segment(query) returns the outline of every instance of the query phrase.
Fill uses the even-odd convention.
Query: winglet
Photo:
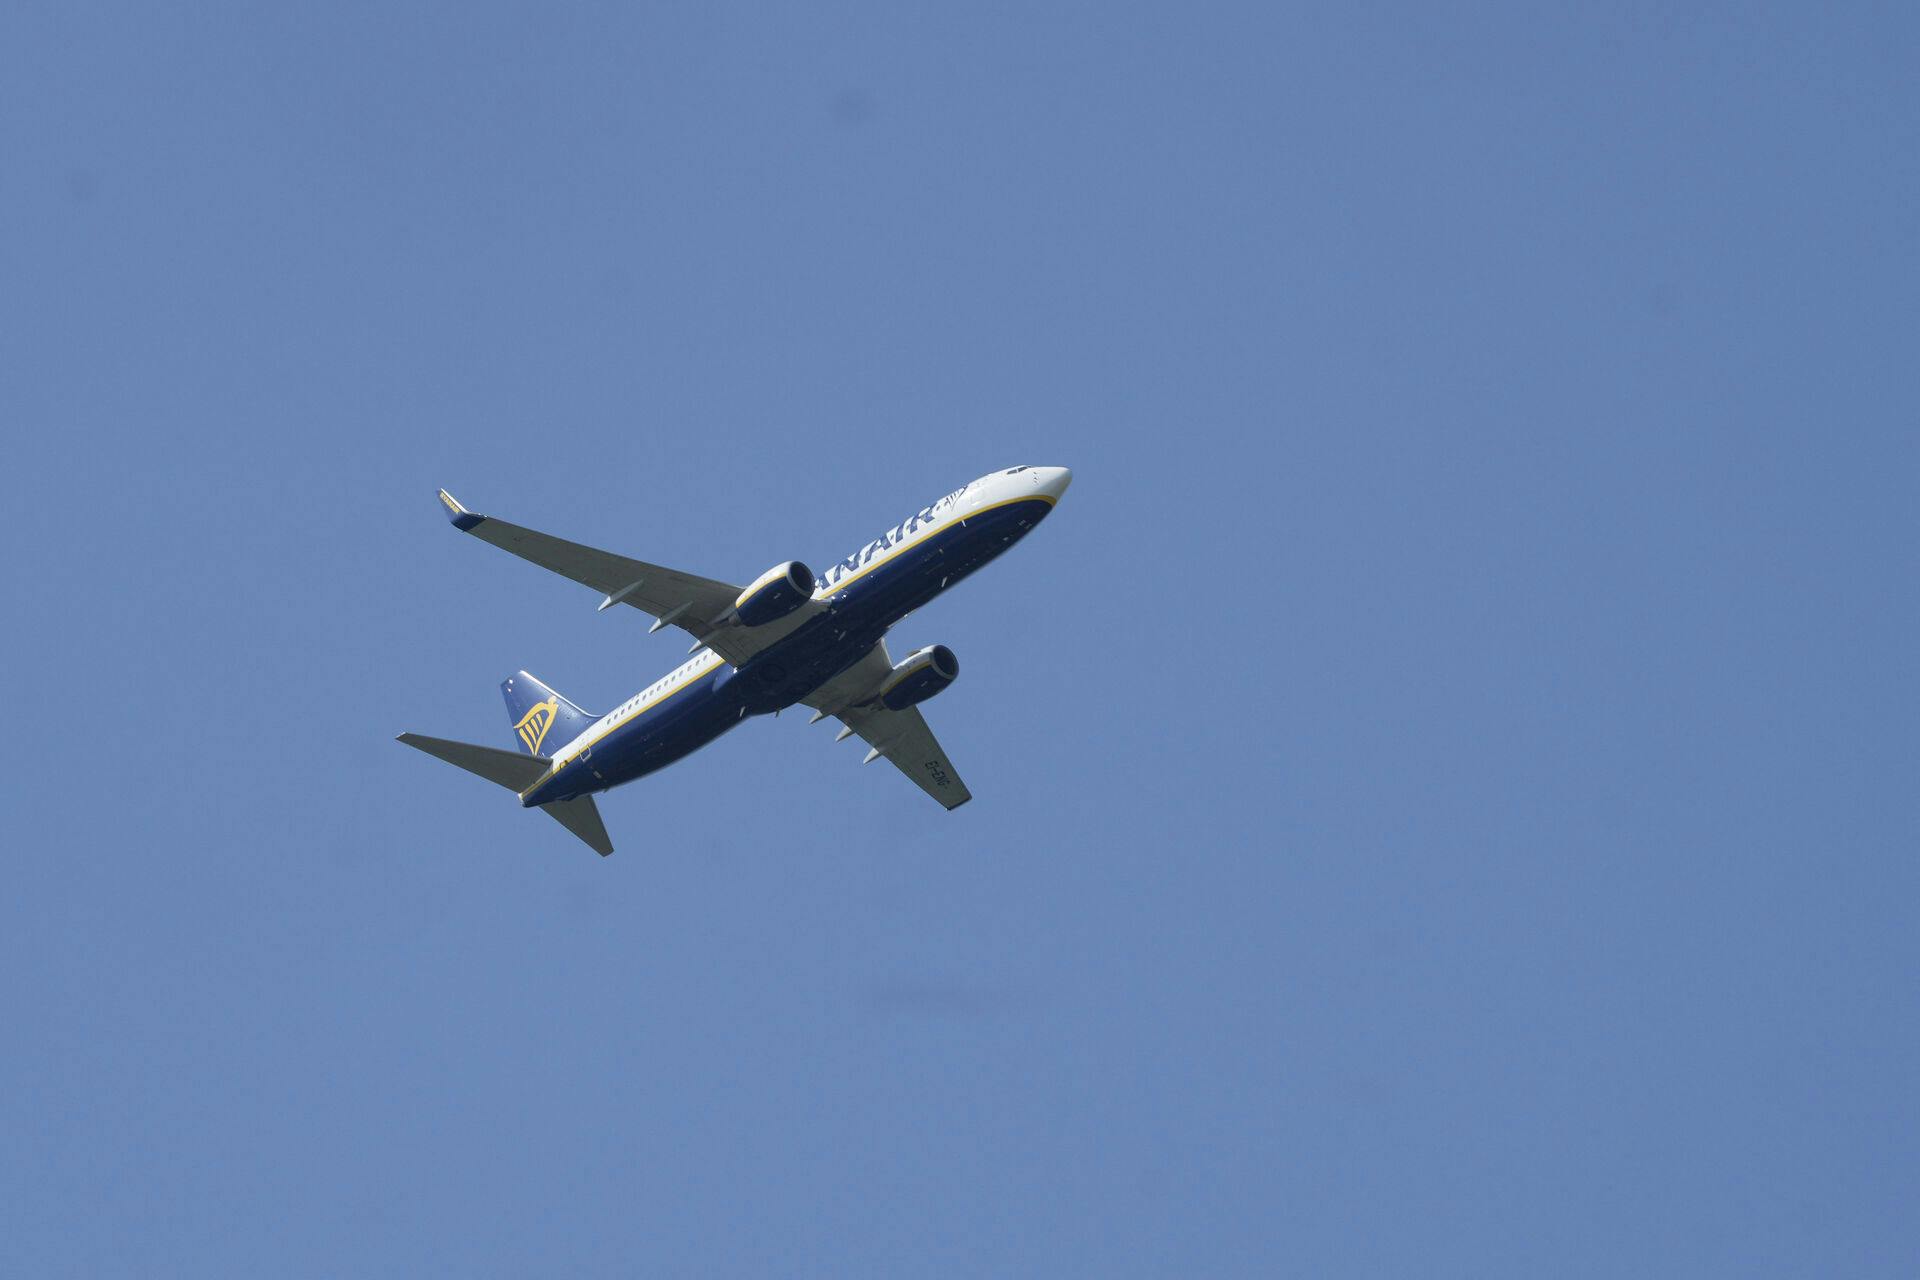
[[[484,521],[486,517],[470,512],[455,499],[445,489],[439,489],[438,494],[439,499],[447,509],[451,522],[458,528],[467,532]]]

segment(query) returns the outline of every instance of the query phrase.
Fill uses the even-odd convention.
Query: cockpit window
[[[1019,473],[1031,469],[1027,466],[1018,466],[1013,468],[1008,469],[1004,474],[1010,475]]]

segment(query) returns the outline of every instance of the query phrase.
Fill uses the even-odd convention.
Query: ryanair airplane
[[[753,715],[774,714],[799,702],[814,709],[813,722],[835,716],[843,723],[836,742],[856,733],[868,743],[867,764],[883,757],[948,810],[972,798],[917,708],[956,679],[959,665],[951,649],[934,644],[894,661],[882,638],[895,623],[1005,551],[1048,515],[1072,480],[1067,468],[1018,466],[979,478],[928,506],[818,576],[797,560],[777,565],[745,588],[613,554],[468,511],[443,490],[438,494],[456,528],[602,593],[601,611],[622,603],[654,617],[649,633],[673,624],[694,636],[690,659],[604,716],[591,715],[523,670],[501,685],[519,752],[405,733],[397,740],[516,792],[523,807],[539,807],[604,857],[613,849],[592,796],[670,765]]]

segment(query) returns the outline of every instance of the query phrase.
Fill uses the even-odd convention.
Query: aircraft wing
[[[805,704],[838,718],[872,747],[866,761],[884,757],[917,786],[950,811],[973,798],[916,706],[897,712],[874,702],[857,701],[879,685],[894,666],[882,640],[853,666],[804,699]]]
[[[617,555],[467,510],[443,489],[438,495],[455,527],[531,562],[602,593],[601,610],[616,604],[627,604],[655,618],[654,631],[665,625],[677,626],[737,667],[782,636],[824,605],[809,602],[779,622],[751,628],[719,621],[729,616],[743,588],[736,585]]]

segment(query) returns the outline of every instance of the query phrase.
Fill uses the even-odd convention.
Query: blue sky
[[[12,1274],[1911,1275],[1920,1270],[1914,630],[1920,26],[1904,6],[1477,7],[329,5],[8,5],[0,23],[0,409],[9,459],[7,849],[0,983],[0,1268]],[[1018,462],[1073,466],[1074,491],[1028,543],[894,633],[956,648],[964,675],[928,712],[978,799],[951,815],[800,716],[757,722],[603,804],[619,853],[604,862],[483,784],[391,743],[401,729],[511,746],[497,681],[522,666],[596,709],[677,664],[684,646],[448,528],[431,496],[443,484],[472,507],[645,558],[743,582],[781,559],[829,563],[969,477]]]

